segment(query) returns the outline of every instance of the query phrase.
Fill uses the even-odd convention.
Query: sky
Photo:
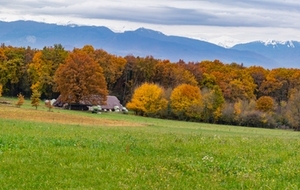
[[[202,40],[229,47],[238,43],[243,43],[260,40],[262,41],[275,40],[281,41],[292,40],[300,41],[300,0],[190,0],[103,0],[19,0],[0,0],[0,21],[31,20],[49,23],[86,25],[105,26],[116,32],[122,32],[128,30],[134,30],[141,27],[159,31],[167,35],[174,35],[187,37]]]

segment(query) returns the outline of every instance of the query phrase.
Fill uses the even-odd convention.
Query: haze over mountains
[[[168,59],[176,63],[180,58],[186,62],[192,61],[196,62],[204,60],[213,60],[217,59],[225,63],[230,63],[235,62],[246,66],[257,65],[267,68],[276,68],[280,67],[293,68],[300,68],[300,42],[295,41],[279,42],[274,41],[264,42],[259,41],[243,44],[238,44],[230,48],[223,47],[207,42],[199,40],[175,36],[168,36],[156,31],[141,28],[134,31],[128,31],[121,33],[116,33],[105,27],[67,25],[67,26],[29,21],[0,22],[0,43],[5,43],[5,45],[20,46],[36,48],[42,49],[45,46],[52,46],[55,44],[61,44],[67,49],[73,49],[75,46],[80,48],[88,44],[93,45],[95,49],[101,48],[110,53],[122,56],[131,54],[135,56],[140,56],[144,57],[150,55],[158,59]]]

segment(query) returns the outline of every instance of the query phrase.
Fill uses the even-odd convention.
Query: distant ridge
[[[31,21],[0,22],[0,42],[7,45],[28,47],[27,46],[40,49],[46,46],[52,46],[55,44],[61,44],[67,49],[72,49],[75,47],[81,47],[88,44],[92,45],[96,48],[101,48],[110,53],[122,56],[131,54],[135,56],[146,56],[151,55],[159,59],[168,59],[176,63],[180,58],[186,62],[192,61],[196,62],[204,60],[213,60],[217,59],[225,63],[230,63],[235,62],[247,66],[258,65],[266,68],[289,67],[295,67],[300,68],[300,42],[292,41],[284,43],[268,43],[260,41],[236,45],[231,48],[225,48],[208,42],[184,37],[174,36],[168,36],[160,32],[143,28],[140,28],[134,31],[128,31],[121,33],[116,33],[106,27],[100,26],[86,26],[49,24]]]
[[[264,55],[265,57],[269,57],[281,64],[282,67],[289,67],[300,68],[300,42],[294,41],[278,41],[273,40],[269,41],[257,41],[244,44],[237,44],[230,49],[234,49],[244,51],[250,51],[258,53]]]

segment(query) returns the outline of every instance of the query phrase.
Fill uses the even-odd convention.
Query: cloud
[[[300,16],[300,3],[296,1],[267,1],[269,0],[259,1],[252,0],[244,1],[235,1],[231,0],[223,1],[201,1],[197,0],[191,1],[152,0],[138,1],[134,0],[120,1],[94,1],[90,0],[84,1],[72,1],[72,3],[66,3],[69,1],[61,1],[55,0],[41,1],[33,0],[21,1],[13,0],[11,1],[0,1],[2,10],[9,10],[21,15],[36,15],[65,16],[77,18],[102,19],[117,20],[144,23],[172,25],[198,25],[221,26],[256,26],[260,27],[265,26],[299,27],[296,23]]]
[[[186,35],[193,36],[198,35],[198,38],[204,38],[212,34],[220,35],[221,31],[213,31],[214,27],[224,31],[224,35],[231,38],[230,30],[234,30],[239,31],[237,36],[242,36],[243,33],[252,32],[256,30],[265,37],[273,30],[283,32],[291,32],[290,36],[300,38],[295,32],[300,29],[299,21],[300,19],[300,1],[294,0],[228,0],[224,1],[220,0],[145,0],[117,0],[113,1],[107,0],[98,1],[94,0],[75,0],[71,1],[63,0],[12,0],[8,1],[0,0],[0,19],[9,21],[22,19],[44,21],[53,23],[65,23],[103,25],[105,24],[115,28],[145,27],[149,26],[153,29],[163,29],[169,33],[177,34],[180,33],[190,33]],[[196,29],[198,30],[211,28],[212,31],[204,34],[197,33]],[[190,31],[181,31],[187,29],[188,27]]]

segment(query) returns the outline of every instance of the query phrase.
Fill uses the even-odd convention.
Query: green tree
[[[213,89],[217,84],[215,76],[211,74],[205,73],[204,73],[202,77],[201,83],[200,87],[201,85],[201,89],[204,88]]]
[[[74,103],[78,103],[82,101],[88,102],[94,105],[99,105],[105,103],[108,92],[107,89],[107,85],[104,77],[102,68],[85,52],[79,49],[74,49],[68,56],[64,64],[60,65],[55,74],[56,90],[60,93],[61,97],[61,101],[66,102],[70,104]]]
[[[202,98],[202,106],[201,119],[206,122],[216,122],[220,118],[223,106],[225,102],[225,100],[219,87],[220,86],[215,85],[212,89],[205,88],[201,90]]]
[[[155,84],[148,83],[144,83],[144,84],[137,88],[134,93],[131,101],[127,103],[126,107],[131,110],[135,111],[137,115],[154,115],[158,114],[159,111],[164,110],[167,106],[167,101],[164,97],[164,91],[162,88]]]

